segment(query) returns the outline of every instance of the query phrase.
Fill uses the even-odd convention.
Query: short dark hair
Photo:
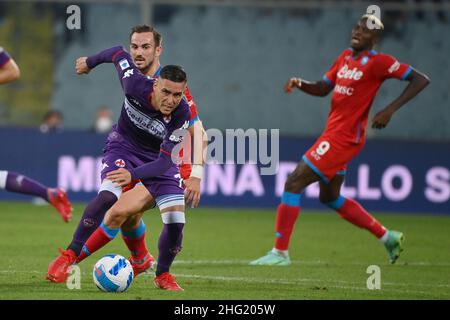
[[[175,65],[165,65],[161,70],[160,74],[160,78],[161,78],[175,82],[187,82],[187,75],[186,73],[181,66]]]
[[[158,47],[159,46],[161,46],[162,42],[162,36],[154,27],[150,26],[143,24],[145,25],[139,25],[132,27],[130,35],[130,40],[131,42],[131,38],[134,33],[145,33],[149,32],[153,33],[155,45]]]

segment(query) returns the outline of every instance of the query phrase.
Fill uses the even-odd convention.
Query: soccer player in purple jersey
[[[76,260],[85,242],[100,224],[106,212],[118,199],[115,195],[106,190],[100,190],[99,194],[86,208],[73,237],[72,241],[66,250],[60,250],[62,254],[49,265],[48,274],[48,279],[54,282],[64,282],[67,278],[69,268]],[[152,27],[145,25],[132,27],[130,37],[130,53],[134,63],[141,73],[153,78],[158,77],[162,68],[159,59],[162,52],[162,35]],[[188,129],[193,139],[203,141],[202,148],[194,148],[193,160],[194,164],[192,169],[185,166],[181,166],[181,175],[185,189],[186,204],[191,203],[192,207],[196,207],[200,199],[200,185],[203,169],[203,153],[206,147],[207,138],[201,122],[198,117],[195,103],[192,98],[187,87],[184,94],[188,101],[190,108],[191,116]],[[154,265],[154,259],[150,254],[141,259],[133,259],[133,252],[141,252],[145,246],[146,226],[141,219],[143,212],[138,215],[133,215],[121,227],[123,237],[132,252],[130,259],[135,275],[143,272]],[[131,189],[129,184],[123,191]],[[155,200],[149,207],[155,207]]]
[[[49,188],[34,180],[24,175],[14,172],[0,170],[0,189],[4,189],[8,191],[18,193],[40,197],[50,203],[59,213],[65,222],[70,222],[72,207],[64,190],[60,188]],[[0,85],[14,81],[20,78],[20,69],[16,63],[1,46],[0,49]]]
[[[184,192],[178,166],[172,162],[171,153],[176,144],[181,141],[176,130],[188,128],[190,115],[189,106],[183,95],[187,80],[185,72],[179,67],[170,65],[162,68],[160,78],[156,80],[145,76],[135,66],[129,54],[120,47],[114,47],[87,58],[83,57],[77,60],[76,70],[78,74],[87,73],[101,63],[112,63],[116,66],[125,96],[121,114],[117,124],[108,137],[103,159],[102,184],[98,195],[87,207],[94,205],[104,196],[113,196],[114,203],[120,198],[122,199],[110,210],[112,217],[122,216],[126,206],[133,212],[141,212],[148,208],[154,198],[161,212],[164,228],[159,241],[159,259],[155,279],[163,289],[174,290],[179,287],[168,271],[176,254],[181,248],[182,232],[184,225]],[[112,222],[105,218],[103,222],[91,236],[77,260],[80,261],[115,237],[126,219],[119,222],[114,217]],[[134,260],[145,260],[150,255],[143,241],[141,248],[132,248],[127,238],[138,239],[146,229],[142,220],[140,226],[131,232],[122,232]],[[138,178],[141,182],[128,192],[122,194],[122,188]],[[59,279],[51,279],[50,272],[47,277],[53,281]]]

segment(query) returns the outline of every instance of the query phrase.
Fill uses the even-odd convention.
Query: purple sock
[[[5,189],[8,191],[18,193],[37,196],[42,198],[48,201],[47,187],[38,182],[23,175],[15,172],[7,172],[7,176],[5,185]]]
[[[181,247],[183,236],[183,232],[184,223],[174,223],[170,224],[164,224],[163,229],[159,238],[158,245],[159,252],[158,257],[157,269],[155,274],[158,276],[165,272],[169,272],[170,267],[174,260],[176,255],[181,251]]]
[[[67,248],[74,251],[78,255],[80,254],[83,247],[85,243],[90,236],[100,225],[106,213],[112,206],[117,200],[116,195],[111,192],[107,191],[101,191],[88,205],[86,208],[75,232],[71,243]]]

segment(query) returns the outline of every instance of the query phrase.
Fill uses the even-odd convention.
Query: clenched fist
[[[76,60],[76,67],[75,65],[76,73],[79,74],[87,74],[89,73],[91,69],[88,66],[86,61],[87,59],[87,57],[81,57]]]

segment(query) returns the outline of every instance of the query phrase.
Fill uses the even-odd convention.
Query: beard
[[[139,61],[140,65],[139,66],[136,64],[136,60],[134,60],[134,64],[135,63],[137,68],[139,69],[141,73],[146,74],[150,69],[152,65],[153,61],[152,59],[149,63],[148,63],[144,65],[141,63],[146,61],[144,60]]]

